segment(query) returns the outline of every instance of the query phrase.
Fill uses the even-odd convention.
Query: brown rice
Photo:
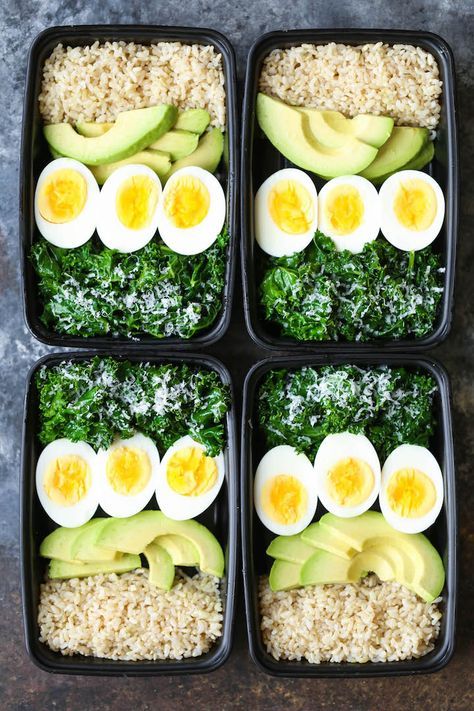
[[[439,121],[442,84],[436,59],[429,52],[411,45],[390,45],[380,43],[355,46],[331,43],[322,45],[306,44],[285,49],[274,49],[264,60],[260,78],[260,90],[293,105],[340,111],[350,117],[360,114],[388,115],[394,118],[397,124],[435,128]]]
[[[262,577],[259,582],[259,598],[263,641],[268,652],[276,659],[300,660],[304,658],[312,663],[331,662],[382,662],[403,660],[423,656],[433,649],[435,640],[439,636],[441,613],[438,607],[440,598],[429,604],[397,582],[380,582],[375,575],[371,575],[357,584],[311,586],[284,592],[271,592],[267,577]]]

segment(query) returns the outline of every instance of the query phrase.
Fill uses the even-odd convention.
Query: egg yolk
[[[176,227],[182,229],[194,227],[202,222],[208,213],[210,205],[210,197],[208,189],[201,180],[193,176],[183,176],[172,183],[165,196],[164,203],[164,212],[172,224]]]
[[[158,191],[156,186],[152,179],[145,175],[135,175],[123,181],[117,192],[116,199],[116,207],[117,215],[121,223],[127,228],[133,230],[139,230],[147,227],[150,223],[156,208],[158,200]]]
[[[300,481],[295,476],[284,474],[279,474],[265,483],[262,492],[262,501],[263,509],[271,520],[284,525],[290,525],[298,522],[305,513],[307,509],[308,499],[307,491]]]
[[[174,453],[169,460],[166,472],[168,484],[175,493],[186,496],[197,496],[205,493],[213,487],[217,479],[218,472],[216,463],[214,459],[205,455],[204,451],[200,447],[185,447]]]
[[[151,477],[151,463],[148,455],[145,450],[124,446],[119,446],[110,451],[107,458],[106,467],[106,475],[109,483],[113,490],[118,494],[126,496],[133,496],[139,494],[147,485]]]
[[[269,193],[268,200],[268,207],[270,215],[274,223],[284,232],[288,234],[303,234],[309,230],[314,218],[314,209],[313,202],[309,193],[302,185],[292,180],[282,180],[275,184]]]
[[[327,473],[326,486],[328,494],[338,505],[350,507],[359,505],[364,502],[373,490],[375,478],[372,469],[365,461],[352,457],[348,457],[338,461]]]
[[[405,468],[399,470],[392,475],[389,481],[386,493],[388,502],[391,509],[400,516],[408,518],[416,518],[424,516],[432,509],[436,502],[436,492],[435,487],[431,479],[423,472],[415,468]]]
[[[80,456],[71,454],[67,454],[58,457],[49,463],[46,471],[43,484],[44,490],[49,499],[55,503],[62,506],[72,506],[78,503],[87,493],[91,484],[91,475],[88,463]]]
[[[361,226],[364,215],[364,204],[359,192],[354,186],[348,185],[342,185],[332,189],[328,194],[325,205],[326,218],[334,234],[339,235],[346,235],[352,233]]]
[[[64,168],[53,172],[46,178],[39,192],[38,201],[38,208],[42,217],[50,223],[61,224],[74,220],[82,211],[85,205],[87,197],[87,183],[84,177],[78,171],[68,168]]]
[[[400,184],[394,200],[394,212],[396,217],[400,224],[409,229],[415,231],[422,231],[428,229],[435,219],[437,208],[436,196],[432,186],[419,179],[412,179]]]

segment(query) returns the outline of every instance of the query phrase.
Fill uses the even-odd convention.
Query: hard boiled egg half
[[[175,520],[185,520],[197,516],[209,507],[217,496],[223,484],[225,472],[224,457],[222,452],[215,457],[208,456],[204,446],[187,435],[177,440],[167,451],[164,456],[160,468],[156,488],[156,497],[159,508],[167,516]]]
[[[360,176],[354,175],[349,175],[335,178],[327,182],[320,191],[318,200],[319,206],[319,230],[326,235],[331,238],[338,251],[347,250],[353,253],[361,253],[366,244],[376,239],[380,230],[380,203],[377,191],[370,181]]]
[[[97,470],[96,453],[86,442],[73,442],[67,439],[58,439],[47,445],[39,457],[36,469],[36,488],[39,499],[44,509],[51,519],[61,526],[72,528],[80,526],[91,519],[98,505]]]
[[[95,179],[89,168],[77,161],[69,158],[59,158],[49,163],[40,174],[36,188],[34,201],[35,219],[38,228],[43,237],[55,246],[66,248],[77,248],[89,240],[95,231],[99,196],[99,188]]]
[[[255,238],[262,250],[268,254],[275,257],[288,256],[301,251],[311,242],[317,229],[318,219],[317,193],[314,183],[306,173],[297,169],[284,169],[275,173],[265,180],[258,190],[255,197]]]
[[[118,517],[126,517],[137,513],[145,507],[152,496],[156,486],[160,461],[159,453],[153,441],[142,434],[137,434],[127,439],[116,439],[107,450],[101,449],[97,452],[99,502],[102,509],[111,516]]]
[[[162,191],[160,180],[154,171],[144,165],[133,164],[123,166],[114,171],[105,182],[100,192],[100,202],[97,217],[97,231],[101,240],[107,247],[126,253],[133,252],[144,247],[153,237],[157,230],[158,220],[158,207]]]
[[[380,199],[382,210],[382,218],[381,229],[386,239],[397,248],[406,251],[416,251],[424,248],[434,241],[441,229],[443,224],[445,211],[445,202],[443,193],[437,182],[430,176],[420,171],[407,170],[395,173],[384,182],[380,190]]]
[[[426,529],[433,524],[440,512],[443,503],[444,491],[442,473],[438,463],[430,451],[422,446],[405,444],[398,447],[389,455],[382,469],[382,482],[380,494],[380,504],[381,510],[388,523],[396,530],[407,533],[418,533]]]
[[[294,447],[287,445],[280,445],[269,450],[262,458],[257,468],[254,481],[254,503],[257,514],[264,526],[274,533],[280,535],[292,535],[301,532],[311,521],[315,514],[317,503],[316,483],[313,466],[305,454],[297,453]]]
[[[179,254],[192,255],[205,251],[214,243],[222,229],[225,221],[226,207],[224,192],[217,178],[210,172],[196,166],[183,168],[177,171],[167,180],[158,210],[158,228],[161,237],[168,247]]]
[[[314,464],[318,495],[325,508],[330,512],[338,516],[346,518],[357,516],[368,510],[374,503],[380,491],[381,470],[378,456],[371,442],[364,435],[345,432],[326,436],[318,450]]]

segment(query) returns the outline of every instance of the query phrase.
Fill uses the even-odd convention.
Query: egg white
[[[417,445],[404,444],[396,448],[388,457],[382,469],[382,479],[379,500],[381,510],[386,520],[394,529],[406,533],[418,533],[425,530],[434,523],[441,510],[444,497],[444,489],[442,472],[436,459],[427,448]],[[390,506],[387,497],[387,489],[391,476],[397,471],[404,468],[414,468],[419,470],[431,479],[436,493],[436,500],[432,509],[423,516],[412,518],[399,516]]]
[[[163,198],[159,204],[157,220],[158,228],[161,238],[170,249],[177,253],[185,255],[192,255],[200,253],[207,249],[214,243],[224,226],[226,213],[226,199],[221,185],[215,176],[208,171],[196,166],[191,166],[180,169],[169,178],[163,191]],[[208,213],[200,223],[192,227],[180,228],[175,226],[166,215],[164,207],[167,194],[172,188],[175,182],[187,176],[194,177],[202,182],[209,192],[210,200]]]
[[[74,528],[82,525],[91,519],[97,509],[98,503],[97,474],[97,455],[89,444],[81,441],[76,442],[63,438],[54,441],[47,445],[40,454],[36,468],[36,489],[40,503],[50,518],[62,527]],[[89,465],[91,477],[91,485],[85,496],[76,504],[69,506],[63,506],[51,500],[44,490],[44,481],[47,470],[51,462],[57,458],[68,454],[78,456],[85,460]]]
[[[95,232],[100,191],[97,182],[89,168],[76,160],[69,158],[59,158],[50,162],[43,170],[40,175],[36,186],[34,202],[34,209],[36,225],[42,236],[53,245],[63,248],[76,248],[82,245],[90,239]],[[60,169],[71,169],[81,174],[85,179],[87,186],[87,193],[85,205],[81,212],[75,219],[59,224],[51,223],[43,218],[39,209],[39,194],[44,184],[51,174]]]
[[[353,253],[361,253],[366,244],[375,240],[380,232],[381,217],[380,210],[380,202],[378,192],[371,182],[361,176],[353,175],[347,175],[332,179],[326,183],[320,191],[318,200],[319,206],[319,230],[331,239],[338,251],[347,250]],[[349,186],[354,188],[358,193],[364,205],[364,212],[360,226],[352,232],[345,235],[336,234],[330,223],[326,213],[326,205],[332,190],[339,186]]]
[[[115,249],[123,253],[128,253],[136,251],[144,247],[155,235],[158,225],[158,210],[162,193],[161,183],[156,173],[148,166],[136,164],[129,164],[115,170],[106,180],[100,192],[99,208],[97,218],[97,234],[105,246],[111,249]],[[132,229],[125,226],[118,217],[116,206],[117,193],[123,182],[130,178],[140,175],[148,176],[156,187],[158,195],[158,201],[149,224],[141,229]]]
[[[216,498],[222,486],[225,476],[225,467],[224,456],[222,452],[214,458],[217,468],[217,478],[215,483],[208,491],[196,496],[189,496],[176,493],[169,485],[166,473],[168,462],[173,455],[180,450],[187,447],[196,447],[205,452],[205,446],[186,435],[177,440],[166,452],[161,463],[156,484],[156,497],[159,509],[167,516],[174,520],[186,520],[196,517],[208,508]]]
[[[433,242],[441,230],[444,221],[445,209],[445,199],[440,186],[432,177],[421,171],[407,170],[397,172],[386,180],[381,187],[379,192],[382,211],[381,230],[386,239],[397,248],[404,251],[419,251]],[[417,231],[411,230],[400,224],[394,212],[394,201],[401,183],[412,179],[420,180],[431,186],[435,194],[437,206],[437,211],[433,223],[425,230]]]
[[[313,466],[305,454],[297,452],[294,447],[287,445],[280,445],[269,450],[262,458],[256,470],[254,482],[254,504],[258,517],[265,527],[274,533],[280,535],[294,535],[305,529],[312,520],[315,514],[318,500]],[[269,518],[262,505],[262,495],[263,489],[267,482],[277,476],[282,474],[292,476],[297,479],[306,490],[308,499],[307,508],[304,514],[296,523],[287,525],[276,522]]]
[[[268,254],[275,257],[288,256],[304,250],[314,237],[318,224],[318,208],[316,187],[310,177],[302,170],[290,168],[278,171],[267,178],[257,191],[255,198],[254,210],[255,218],[255,238],[261,249]],[[273,220],[269,212],[268,205],[269,194],[276,184],[287,180],[297,183],[307,190],[313,203],[313,219],[309,228],[305,233],[292,235],[280,229]]]
[[[319,447],[314,464],[318,495],[321,502],[329,512],[343,518],[349,518],[357,516],[368,510],[375,502],[379,494],[381,478],[381,468],[378,456],[375,449],[367,437],[361,434],[354,434],[349,432],[327,435]],[[341,506],[331,498],[327,490],[326,483],[328,471],[341,460],[349,457],[361,460],[368,464],[372,470],[374,477],[374,485],[366,499],[356,506]]]
[[[100,449],[97,454],[98,484],[99,504],[104,511],[111,516],[122,518],[133,515],[144,509],[152,497],[156,486],[160,462],[160,457],[157,449],[153,441],[142,434],[136,434],[132,437],[127,439],[116,438],[107,450]],[[126,447],[144,450],[148,456],[151,467],[151,475],[149,481],[142,491],[134,495],[126,495],[116,492],[112,487],[107,477],[106,466],[109,453],[120,447]]]

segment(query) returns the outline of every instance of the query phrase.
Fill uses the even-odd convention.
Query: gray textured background
[[[0,85],[2,89],[0,116],[0,304],[0,370],[1,376],[0,487],[0,709],[130,709],[173,709],[175,705],[225,709],[398,709],[432,708],[441,711],[474,709],[474,590],[472,569],[474,565],[474,489],[473,485],[474,437],[472,430],[474,399],[472,359],[474,353],[473,282],[474,233],[472,191],[468,190],[474,177],[474,137],[471,125],[474,112],[472,65],[474,61],[472,40],[474,7],[473,1],[415,0],[411,3],[355,0],[351,3],[301,0],[279,3],[269,0],[239,6],[230,0],[203,1],[129,2],[122,0],[77,0],[49,1],[2,0],[0,7]],[[201,26],[218,29],[229,37],[237,51],[239,76],[243,76],[247,51],[256,37],[265,31],[302,27],[370,27],[432,30],[443,35],[453,48],[457,66],[460,136],[462,200],[454,328],[447,342],[434,353],[447,367],[452,378],[460,523],[460,589],[457,648],[454,659],[445,670],[433,676],[389,679],[307,681],[274,679],[259,673],[247,655],[242,608],[239,604],[234,650],[228,664],[210,676],[138,679],[91,678],[50,676],[36,669],[24,653],[18,568],[19,548],[18,482],[24,381],[29,366],[48,349],[32,339],[24,327],[20,297],[17,217],[19,141],[27,47],[35,35],[48,26],[75,23],[130,23]],[[250,344],[243,322],[240,288],[236,293],[232,326],[226,337],[211,352],[236,366],[232,370],[238,386],[251,363],[265,354]]]

